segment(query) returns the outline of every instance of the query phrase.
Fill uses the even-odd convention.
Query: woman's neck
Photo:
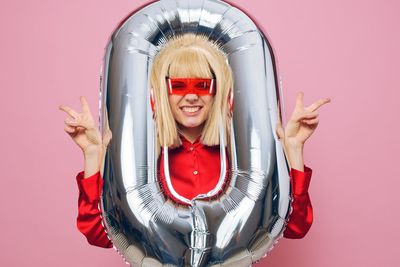
[[[204,125],[203,123],[202,125],[195,127],[184,127],[180,125],[178,125],[178,133],[185,137],[189,142],[194,143],[201,135]]]

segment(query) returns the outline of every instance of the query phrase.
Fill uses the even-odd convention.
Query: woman
[[[154,59],[151,75],[151,100],[157,128],[159,146],[169,147],[169,160],[172,188],[165,182],[162,152],[159,158],[159,170],[162,189],[166,196],[179,204],[186,205],[176,197],[177,195],[189,200],[200,194],[207,193],[217,185],[220,172],[219,137],[218,124],[222,122],[226,130],[225,133],[229,134],[228,126],[232,110],[231,93],[233,86],[232,72],[223,54],[217,46],[201,36],[187,34],[169,42]],[[86,236],[90,244],[103,247],[113,247],[102,225],[101,212],[98,207],[103,183],[100,172],[103,157],[107,146],[111,138],[111,131],[102,138],[95,124],[85,97],[81,97],[82,113],[77,112],[66,106],[59,107],[72,117],[65,120],[65,130],[83,151],[85,160],[84,170],[77,175],[77,181],[80,192],[79,199],[79,212],[77,220],[78,229]],[[303,149],[305,141],[311,136],[318,124],[318,108],[331,100],[322,99],[307,107],[303,107],[303,95],[301,92],[297,98],[296,107],[285,129],[278,122],[277,133],[283,145],[290,165],[294,200],[292,204],[293,211],[284,234],[286,238],[301,238],[308,232],[313,220],[312,208],[308,193],[308,188],[312,171],[303,164]],[[223,191],[223,187],[212,197],[216,197]]]

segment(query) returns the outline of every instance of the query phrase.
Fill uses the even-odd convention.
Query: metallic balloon
[[[282,236],[290,210],[291,200],[291,191],[288,167],[282,147],[275,133],[275,127],[278,117],[279,102],[276,68],[271,47],[265,35],[245,13],[228,3],[217,0],[161,0],[149,4],[134,12],[119,25],[112,35],[106,48],[101,90],[101,132],[109,127],[114,134],[104,159],[103,177],[104,183],[101,205],[105,226],[114,246],[129,264],[140,266],[248,266],[262,258]],[[201,195],[192,200],[183,199],[189,206],[179,206],[164,196],[157,175],[156,133],[150,103],[149,77],[154,57],[172,37],[186,33],[201,34],[220,44],[233,71],[235,103],[231,128],[231,141],[223,140],[224,135],[220,132],[221,162],[225,163],[224,157],[229,157],[231,167],[229,188],[218,199],[207,200]],[[168,149],[164,147],[166,176],[168,183]],[[232,153],[225,155],[224,143],[229,143]],[[227,166],[221,164],[221,171]]]

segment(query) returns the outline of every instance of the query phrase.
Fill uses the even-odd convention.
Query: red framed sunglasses
[[[192,93],[199,95],[214,95],[216,92],[216,86],[215,79],[203,78],[171,78],[167,77],[166,80],[168,91],[169,94],[180,95],[184,95]]]

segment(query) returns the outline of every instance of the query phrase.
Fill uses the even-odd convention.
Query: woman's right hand
[[[65,118],[65,125],[64,129],[78,146],[81,148],[84,154],[99,153],[103,151],[103,145],[107,146],[109,141],[104,139],[105,143],[104,145],[100,133],[97,128],[89,107],[88,103],[85,98],[86,97],[81,96],[80,99],[82,109],[82,113],[79,113],[69,107],[64,105],[60,105],[59,109],[65,111],[70,117]]]

